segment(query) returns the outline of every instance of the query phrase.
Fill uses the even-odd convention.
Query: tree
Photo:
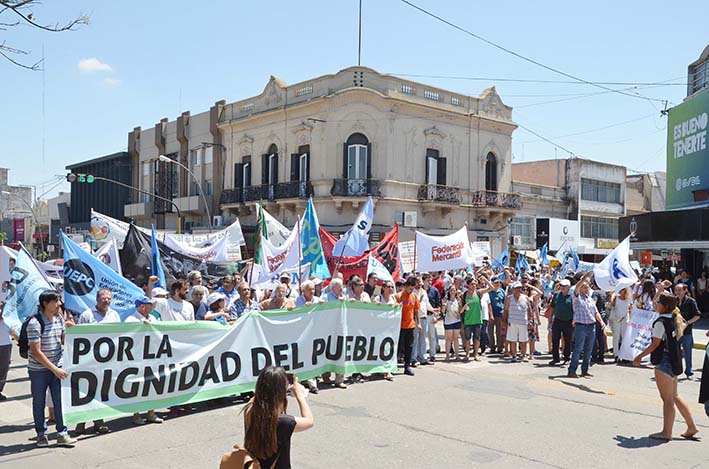
[[[0,232],[0,243],[2,243],[8,240],[8,236],[6,232]]]
[[[77,27],[89,24],[89,16],[81,15],[64,23],[57,22],[53,23],[39,23],[32,8],[41,4],[38,0],[0,0],[0,56],[19,67],[34,71],[41,70],[43,58],[32,63],[24,60],[22,56],[30,56],[30,51],[7,44],[6,40],[2,38],[3,32],[17,27],[26,26],[44,31],[55,32],[74,31]]]

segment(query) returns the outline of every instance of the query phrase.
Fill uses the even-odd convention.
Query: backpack
[[[32,319],[36,319],[40,325],[41,334],[43,334],[45,327],[44,322],[40,316],[40,312],[30,316],[22,323],[18,340],[19,353],[22,358],[28,359],[29,353],[29,349],[28,334],[27,330],[29,323]]]
[[[665,328],[666,338],[651,354],[651,362],[654,366],[660,364],[665,353],[669,354],[673,374],[676,376],[681,375],[683,371],[682,360],[679,343],[674,336],[675,328],[674,319],[660,317],[653,322],[653,327],[658,321],[662,322]]]
[[[260,469],[261,467],[258,460],[254,459],[245,448],[240,448],[239,445],[234,445],[234,449],[231,453],[227,453],[223,455],[219,468],[222,469],[243,469],[247,468],[254,469]]]

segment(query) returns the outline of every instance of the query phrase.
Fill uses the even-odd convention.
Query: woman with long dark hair
[[[293,432],[300,432],[310,429],[314,424],[313,416],[304,395],[304,388],[293,375],[288,375],[282,367],[269,366],[260,373],[256,385],[254,396],[245,409],[245,433],[244,446],[251,456],[259,461],[262,468],[287,469],[291,467],[290,456],[290,441]],[[296,417],[286,414],[287,408],[287,392],[290,388],[300,408],[301,417]]]
[[[655,299],[655,310],[661,316],[653,323],[652,343],[634,359],[633,366],[639,366],[643,357],[651,354],[651,361],[655,366],[654,373],[657,387],[663,403],[663,428],[661,432],[651,434],[649,438],[665,440],[671,440],[676,406],[686,423],[687,429],[681,436],[686,439],[697,439],[696,435],[699,430],[695,424],[689,408],[684,400],[678,395],[677,386],[678,382],[677,375],[682,373],[682,365],[678,342],[683,333],[684,327],[684,321],[679,313],[677,297],[666,292],[660,292]]]

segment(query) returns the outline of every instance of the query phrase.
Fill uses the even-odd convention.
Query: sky
[[[357,65],[358,0],[269,1],[151,1],[65,0],[44,3],[32,9],[37,22],[58,23],[86,13],[91,23],[72,32],[50,33],[23,26],[0,32],[0,43],[29,51],[28,62],[45,57],[45,72],[23,70],[0,58],[0,75],[3,85],[0,94],[0,167],[10,167],[10,184],[38,185],[37,195],[47,197],[70,187],[59,178],[67,173],[64,166],[126,149],[128,132],[137,126],[150,127],[164,117],[174,120],[182,111],[203,112],[221,98],[231,102],[259,94],[273,74],[290,84]],[[627,166],[631,171],[665,170],[666,118],[659,115],[666,99],[672,107],[686,98],[686,70],[707,45],[706,26],[709,2],[692,2],[680,9],[664,1],[531,2],[503,0],[493,2],[410,0],[417,5],[481,37],[525,57],[588,82],[624,82],[628,85],[601,85],[645,98],[612,92],[584,83],[557,83],[573,80],[510,54],[439,21],[398,0],[362,0],[362,64],[383,73],[418,76],[410,79],[474,96],[494,85],[504,102],[513,107],[513,119],[522,126],[513,133],[513,163],[573,155]],[[549,83],[509,81],[514,80],[553,81]],[[662,82],[663,86],[633,85]],[[553,142],[543,141],[529,130]]]

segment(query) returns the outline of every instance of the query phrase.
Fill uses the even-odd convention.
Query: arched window
[[[495,155],[491,152],[486,156],[485,175],[485,187],[487,191],[498,191],[497,166],[497,159]]]
[[[266,154],[262,155],[262,184],[271,186],[276,184],[278,181],[278,148],[276,144],[271,144]]]
[[[343,162],[343,179],[349,179],[360,180],[371,179],[371,144],[366,136],[360,133],[353,133],[347,140],[344,145]]]

